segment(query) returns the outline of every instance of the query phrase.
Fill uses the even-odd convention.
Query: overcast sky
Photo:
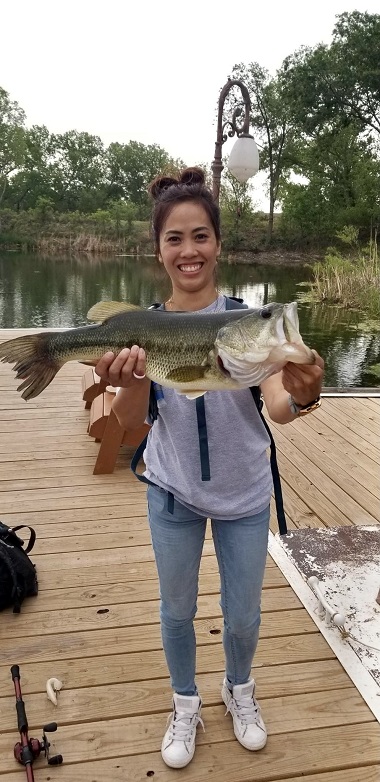
[[[216,133],[215,110],[220,91],[235,63],[257,61],[273,74],[286,56],[302,46],[329,43],[336,15],[346,11],[380,13],[380,0],[286,0],[265,0],[260,5],[254,0],[183,0],[66,0],[62,2],[55,0],[0,0],[0,85],[25,109],[28,125],[45,124],[51,132],[63,132],[73,128],[101,136],[105,144],[115,141],[125,143],[132,139],[146,144],[158,143],[173,157],[181,157],[188,165],[212,161]],[[225,147],[226,152],[234,142],[228,141]]]

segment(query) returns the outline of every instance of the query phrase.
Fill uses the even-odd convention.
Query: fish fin
[[[102,322],[112,316],[125,312],[144,309],[142,307],[125,302],[107,301],[101,301],[91,307],[87,314],[87,320],[94,322]]]
[[[166,376],[167,380],[168,380],[180,383],[184,383],[197,380],[203,378],[205,374],[205,367],[198,365],[187,365],[178,367],[170,371]]]
[[[37,396],[49,385],[63,364],[49,356],[48,347],[48,334],[35,334],[20,337],[0,344],[0,357],[3,363],[15,363],[13,369],[16,373],[16,378],[24,380],[16,391],[23,391],[22,396],[26,401]]]
[[[96,360],[82,360],[77,362],[87,366],[94,367],[98,362],[97,358]]]

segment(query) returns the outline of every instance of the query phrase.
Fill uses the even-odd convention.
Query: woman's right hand
[[[146,360],[145,351],[137,345],[133,345],[130,349],[125,347],[117,356],[111,352],[105,353],[95,366],[95,372],[106,383],[114,387],[129,388],[133,386],[142,385],[142,380],[145,376],[146,368]]]

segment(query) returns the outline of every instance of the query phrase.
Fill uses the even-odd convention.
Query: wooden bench
[[[100,442],[98,454],[93,472],[93,474],[109,474],[113,472],[117,458],[121,445],[125,445],[137,447],[149,431],[150,427],[147,423],[133,431],[126,431],[120,425],[115,414],[112,409],[112,404],[115,397],[116,390],[108,386],[105,391],[94,398],[91,406],[88,430],[89,435],[95,438],[96,442]]]
[[[93,401],[97,396],[105,391],[107,386],[106,382],[102,380],[96,373],[93,367],[86,371],[82,377],[82,397],[85,402],[85,409],[90,409]]]

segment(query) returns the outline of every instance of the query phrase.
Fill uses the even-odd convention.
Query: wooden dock
[[[87,434],[88,414],[81,399],[82,366],[68,363],[40,397],[26,404],[15,391],[17,383],[9,366],[0,364],[0,519],[10,525],[31,524],[38,535],[32,558],[38,569],[40,595],[25,602],[20,616],[4,610],[0,616],[0,782],[26,780],[25,770],[13,759],[13,747],[18,737],[11,665],[18,663],[31,736],[41,739],[43,724],[56,719],[55,750],[65,756],[62,767],[49,768],[42,757],[34,765],[35,782],[139,782],[143,780],[205,782],[380,782],[380,726],[275,563],[269,557],[264,584],[261,635],[253,672],[269,735],[266,749],[250,754],[233,738],[231,716],[225,717],[220,692],[223,675],[222,622],[218,599],[218,574],[210,533],[203,554],[196,626],[198,647],[197,682],[204,701],[205,734],[198,728],[196,757],[187,768],[177,771],[165,767],[159,750],[171,702],[171,690],[161,646],[157,581],[146,518],[145,490],[128,470],[130,450],[122,449],[113,475],[92,475],[98,446]],[[273,426],[289,527],[314,527],[379,523],[380,399],[328,398],[317,412],[286,426]],[[63,680],[57,708],[47,699],[45,685],[50,676]],[[0,342],[16,333],[0,331]],[[271,528],[277,530],[274,513]]]

